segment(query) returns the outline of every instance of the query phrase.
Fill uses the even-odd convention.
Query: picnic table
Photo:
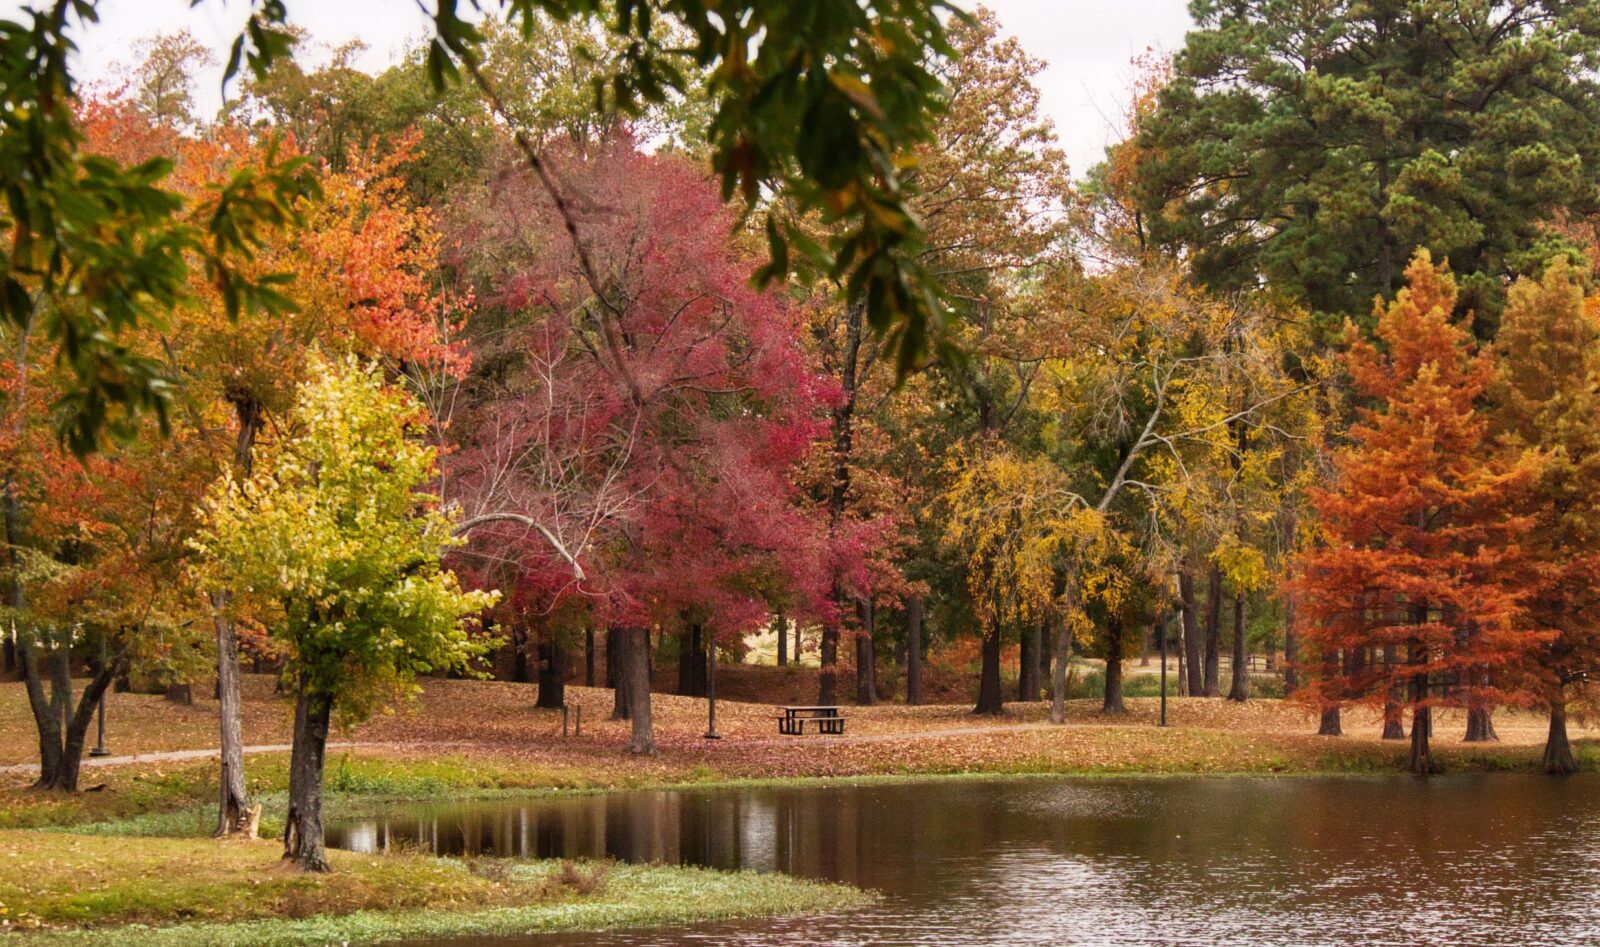
[[[778,716],[778,726],[780,734],[793,735],[804,735],[806,722],[813,722],[818,733],[829,734],[843,734],[845,722],[838,705],[814,705],[810,706],[785,706],[780,709],[784,712]]]

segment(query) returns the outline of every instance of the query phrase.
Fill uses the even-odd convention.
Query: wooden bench
[[[817,732],[824,734],[844,734],[845,720],[837,705],[819,705],[817,706],[786,706],[780,709],[784,712],[777,716],[779,733],[787,735],[803,735],[808,722],[813,724]]]

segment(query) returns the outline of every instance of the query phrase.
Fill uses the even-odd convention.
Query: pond
[[[1600,942],[1600,777],[1561,779],[1509,774],[1433,778],[1211,778],[955,781],[813,787],[644,792],[405,809],[330,827],[330,844],[364,851],[415,844],[446,854],[472,853],[548,857],[600,857],[786,872],[878,890],[884,898],[868,908],[830,916],[701,926],[679,930],[536,937],[473,943],[561,945],[760,944],[1347,944],[1357,942],[1456,945],[1492,943],[1589,944]]]

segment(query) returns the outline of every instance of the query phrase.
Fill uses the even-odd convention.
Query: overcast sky
[[[1114,129],[1131,77],[1130,58],[1150,48],[1171,52],[1179,48],[1190,24],[1185,0],[987,0],[1008,32],[1018,37],[1029,52],[1049,64],[1041,79],[1043,102],[1052,117],[1076,175],[1095,163]],[[83,75],[91,79],[116,76],[118,65],[132,61],[134,41],[154,34],[187,28],[199,41],[216,49],[220,63],[249,6],[242,0],[206,0],[192,9],[189,0],[100,0],[101,22],[79,38]],[[358,66],[379,71],[424,34],[428,22],[414,4],[403,0],[287,0],[292,22],[307,28],[315,42],[329,48],[357,38],[369,47]],[[208,110],[219,102],[217,75],[200,84],[201,105]],[[0,8],[12,12],[22,5],[18,0],[0,0]]]

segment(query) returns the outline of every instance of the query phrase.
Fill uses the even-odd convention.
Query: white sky
[[[1075,174],[1082,174],[1095,162],[1114,133],[1132,75],[1129,59],[1149,48],[1176,52],[1190,23],[1185,0],[985,0],[1008,32],[1019,38],[1029,53],[1049,63],[1040,80],[1044,105],[1053,119]],[[199,41],[217,50],[219,66],[249,7],[245,0],[205,0],[192,9],[189,0],[100,0],[101,23],[79,36],[82,77],[103,80],[117,75],[117,65],[131,61],[136,40],[155,34],[187,28]],[[411,0],[288,0],[291,21],[309,30],[313,41],[331,48],[357,37],[369,47],[358,67],[379,71],[426,31],[427,21]],[[217,76],[203,80],[196,92],[207,112],[219,102]],[[13,13],[23,4],[17,0],[0,0],[0,12]]]

